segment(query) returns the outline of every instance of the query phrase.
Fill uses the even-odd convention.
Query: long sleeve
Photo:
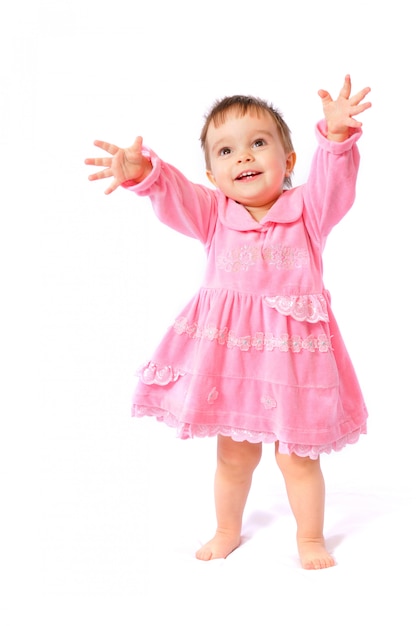
[[[356,131],[344,142],[332,142],[327,140],[325,134],[325,122],[321,121],[317,126],[316,131],[318,146],[312,161],[309,177],[306,183],[302,188],[304,199],[304,205],[303,216],[309,232],[323,248],[327,236],[333,227],[341,220],[351,207],[354,201],[357,176],[360,158],[356,143],[362,134],[361,130]]]
[[[127,188],[140,196],[148,196],[151,201],[155,213],[162,223],[186,235],[198,239],[206,245],[210,242],[215,226],[218,208],[218,192],[202,185],[190,182],[181,172],[171,165],[163,161],[151,150],[146,151],[151,160],[153,168],[151,173],[139,184]]]

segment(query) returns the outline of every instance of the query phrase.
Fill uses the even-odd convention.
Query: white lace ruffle
[[[158,421],[163,422],[168,426],[176,428],[177,436],[182,439],[198,437],[212,437],[220,435],[227,436],[238,442],[247,441],[251,443],[275,443],[276,437],[273,433],[253,431],[221,425],[207,425],[180,423],[174,415],[167,411],[148,407],[133,406],[133,417],[151,416],[156,417]],[[331,443],[319,445],[311,445],[291,443],[287,443],[283,441],[279,441],[279,452],[285,454],[295,454],[301,457],[309,457],[316,460],[321,454],[325,453],[329,454],[333,451],[339,451],[348,444],[356,443],[361,435],[366,433],[366,427],[362,426],[354,431]]]
[[[293,317],[295,320],[303,322],[304,321],[315,323],[319,321],[329,321],[328,314],[325,298],[322,294],[309,294],[307,295],[298,295],[284,296],[280,295],[272,296],[264,296],[264,302],[269,306],[275,309],[280,313],[284,315]]]

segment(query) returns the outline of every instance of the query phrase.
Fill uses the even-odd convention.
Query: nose
[[[240,163],[244,163],[249,162],[253,160],[253,158],[250,152],[246,150],[240,152],[237,158],[239,164]]]

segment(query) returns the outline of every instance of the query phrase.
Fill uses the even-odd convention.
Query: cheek
[[[222,167],[218,168],[215,168],[215,169],[212,174],[217,183],[223,182],[227,180],[228,178],[228,173],[226,168]]]
[[[286,171],[287,168],[286,163],[279,159],[275,161],[272,165],[273,168],[276,173],[277,174],[283,176],[285,175]]]

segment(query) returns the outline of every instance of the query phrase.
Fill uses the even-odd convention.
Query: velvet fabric
[[[322,255],[328,234],[350,209],[354,201],[359,159],[357,144],[361,131],[354,131],[346,141],[339,143],[326,140],[325,121],[316,126],[317,147],[306,184],[284,191],[260,222],[255,221],[245,208],[216,190],[189,181],[174,167],[164,162],[152,151],[147,151],[154,169],[145,180],[129,189],[139,195],[149,197],[157,216],[163,223],[185,235],[199,239],[206,249],[207,263],[203,284],[198,292],[176,318],[154,353],[138,372],[139,380],[133,399],[133,416],[151,415],[177,429],[178,437],[227,435],[238,441],[264,442],[279,441],[279,451],[315,458],[321,453],[340,449],[347,443],[355,442],[366,429],[367,410],[355,372],[332,311],[330,296],[323,283]]]

